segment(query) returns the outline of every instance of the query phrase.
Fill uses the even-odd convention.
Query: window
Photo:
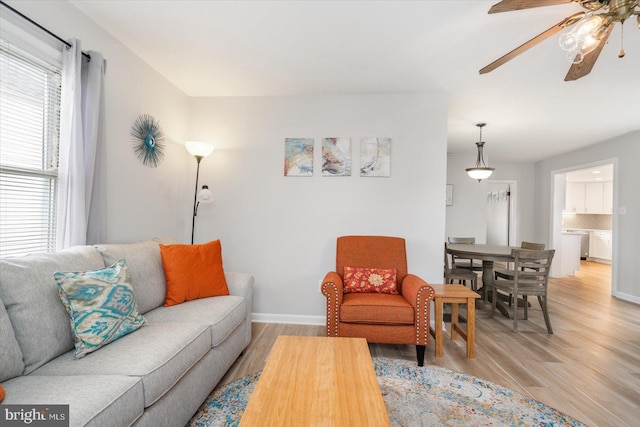
[[[55,250],[56,228],[56,195],[58,168],[58,147],[60,128],[61,69],[59,64],[54,64],[20,48],[4,39],[0,39],[0,257],[18,256],[34,252]]]

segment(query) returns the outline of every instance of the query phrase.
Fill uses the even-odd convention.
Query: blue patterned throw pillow
[[[139,328],[147,323],[145,318],[139,314],[135,297],[130,281],[130,275],[125,260],[121,259],[111,266],[103,269],[84,272],[55,272],[54,276],[58,289],[59,295],[69,315],[75,341],[75,357],[80,358],[121,337]]]

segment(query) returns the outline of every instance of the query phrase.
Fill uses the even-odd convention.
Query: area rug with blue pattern
[[[392,426],[577,426],[584,426],[582,423],[540,402],[496,384],[476,377],[435,366],[418,367],[415,362],[403,360],[375,357],[373,361],[379,384]],[[211,394],[188,424],[188,427],[237,426],[259,378],[258,373],[237,380],[222,387]]]

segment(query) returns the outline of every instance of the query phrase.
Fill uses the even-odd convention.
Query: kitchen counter
[[[571,235],[582,236],[582,242],[580,252],[582,259],[592,260],[604,262],[611,262],[612,258],[612,230],[608,229],[589,229],[563,228],[562,236]]]
[[[581,235],[577,233],[563,232],[561,238],[561,245],[560,249],[561,253],[560,260],[560,276],[573,276],[580,267],[580,257],[581,253],[580,248]]]
[[[582,229],[572,228],[564,229],[563,227],[562,232],[563,233],[568,233],[584,231],[588,232],[595,231],[607,231],[611,232],[613,230],[607,229]]]

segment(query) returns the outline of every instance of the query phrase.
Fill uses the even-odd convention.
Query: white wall
[[[447,108],[444,96],[439,94],[398,95],[237,98],[194,98],[191,102],[191,138],[213,142],[217,151],[201,162],[200,183],[209,185],[215,196],[215,203],[201,206],[196,225],[196,243],[221,238],[225,270],[250,272],[256,279],[253,311],[256,319],[324,323],[325,301],[319,291],[319,281],[326,272],[335,269],[335,243],[339,235],[364,234],[401,236],[407,239],[409,270],[434,283],[442,282],[442,245],[445,219],[444,200],[446,157]],[[368,136],[393,138],[391,178],[363,178],[359,176],[359,138]],[[321,137],[352,137],[352,177],[321,177]],[[286,137],[315,137],[314,177],[283,177],[284,141]],[[193,195],[193,177],[186,188]]]
[[[182,210],[185,175],[192,160],[181,144],[187,136],[188,118],[188,97],[167,81],[138,57],[66,1],[8,1],[10,5],[64,39],[77,38],[81,40],[82,49],[100,51],[107,60],[107,69],[105,79],[105,93],[106,155],[98,159],[106,170],[107,189],[103,194],[106,199],[107,230],[105,235],[107,242],[128,242],[151,238],[157,235],[175,237],[183,234],[186,227]],[[129,132],[137,116],[144,113],[153,115],[159,122],[166,135],[166,159],[156,168],[149,168],[142,165],[133,152],[131,139]]]
[[[640,174],[637,165],[640,154],[640,130],[632,132],[592,146],[553,157],[536,163],[536,179],[538,184],[536,194],[536,234],[546,237],[547,243],[550,238],[552,172],[609,159],[617,159],[617,166],[614,170],[614,212],[613,216],[614,232],[614,259],[613,280],[618,289],[613,289],[614,295],[640,304],[640,264],[637,259],[640,252],[640,203]],[[626,215],[619,214],[619,208],[626,208]]]
[[[477,243],[484,243],[486,239],[486,230],[487,224],[485,207],[488,188],[486,179],[479,183],[467,175],[465,169],[475,164],[477,152],[474,145],[470,144],[469,153],[449,155],[447,165],[447,184],[454,184],[453,199],[453,206],[446,206],[446,236],[469,237],[475,237]],[[535,172],[534,163],[504,163],[490,161],[489,166],[496,168],[489,181],[511,180],[517,183],[515,244],[519,244],[522,240],[529,241],[544,241],[544,236],[539,236],[534,232]]]

